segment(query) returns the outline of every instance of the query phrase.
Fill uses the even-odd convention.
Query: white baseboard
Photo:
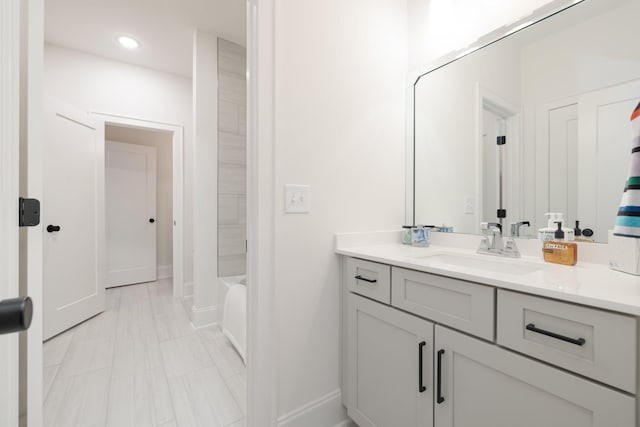
[[[191,310],[191,320],[193,327],[197,329],[218,324],[218,306],[212,306],[197,308],[194,306]]]
[[[171,265],[164,265],[160,266],[157,266],[157,279],[162,279],[169,278],[173,277],[173,266]]]
[[[193,292],[194,286],[193,282],[185,282],[183,285],[183,297],[185,297],[193,295]]]
[[[325,427],[329,426],[340,427],[346,427],[354,425],[351,420],[347,417],[345,409],[342,405],[341,398],[341,390],[337,389],[307,404],[302,406],[291,412],[283,415],[279,417],[277,423],[278,427]]]

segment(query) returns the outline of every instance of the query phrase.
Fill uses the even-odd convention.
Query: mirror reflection
[[[562,212],[566,227],[573,228],[578,220],[582,229],[592,229],[595,242],[606,242],[608,229],[612,229],[626,179],[631,147],[630,115],[640,100],[640,51],[636,43],[636,17],[640,15],[640,3],[636,0],[587,0],[420,77],[415,85],[414,162],[414,223],[453,227],[454,232],[479,234],[481,221],[503,223],[504,234],[517,233],[536,238],[538,229],[547,226],[546,212]]]

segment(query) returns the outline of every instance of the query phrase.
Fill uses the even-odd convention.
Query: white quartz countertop
[[[567,266],[543,262],[542,256],[524,256],[519,259],[512,259],[476,254],[475,250],[435,245],[424,248],[394,243],[375,243],[366,245],[345,247],[339,244],[336,250],[338,254],[420,271],[446,276],[497,287],[586,305],[609,310],[640,316],[640,277],[612,270],[603,264],[579,262],[576,266]],[[484,258],[490,267],[485,269]],[[503,262],[505,267],[501,268]]]

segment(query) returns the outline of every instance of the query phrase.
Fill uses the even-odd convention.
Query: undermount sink
[[[420,258],[437,263],[458,267],[470,268],[472,269],[517,275],[522,275],[532,273],[541,269],[541,266],[523,261],[511,259],[491,258],[487,255],[467,255],[452,253],[434,253]]]

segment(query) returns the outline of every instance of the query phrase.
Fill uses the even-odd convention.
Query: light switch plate
[[[474,198],[471,196],[466,196],[464,199],[464,214],[474,214],[475,209],[474,208]]]
[[[285,213],[310,213],[310,186],[306,185],[301,185],[285,184]]]

